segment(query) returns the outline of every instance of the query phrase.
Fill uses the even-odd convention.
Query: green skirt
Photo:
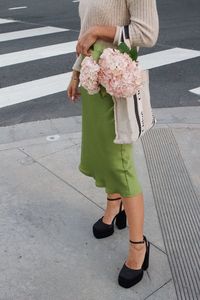
[[[86,89],[82,86],[80,86],[80,91],[82,103],[82,130],[81,153],[79,169],[85,175],[93,177],[95,181],[95,185],[98,187],[104,187],[107,194],[119,193],[123,197],[130,197],[142,193],[141,185],[138,179],[136,170],[133,159],[133,144],[115,144],[113,141],[115,137],[114,108],[114,104],[111,95],[107,94],[103,97],[100,92],[93,95],[89,95]]]

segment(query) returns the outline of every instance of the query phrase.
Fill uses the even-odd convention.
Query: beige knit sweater
[[[106,42],[108,46],[116,47],[119,39],[120,28],[125,25],[129,25],[129,29],[131,46],[146,47],[150,47],[154,46],[158,38],[159,30],[159,23],[156,0],[80,0],[79,5],[79,13],[81,26],[80,30],[79,37],[91,26],[97,25],[104,26],[116,26],[116,31],[115,36],[112,43]],[[71,69],[75,70],[80,71],[81,64],[83,57],[80,53]]]

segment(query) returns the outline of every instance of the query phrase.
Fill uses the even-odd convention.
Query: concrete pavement
[[[179,225],[183,227],[186,221],[184,213],[180,212],[179,219],[184,222],[173,227],[173,222],[176,216],[170,214],[167,220],[166,216],[172,207],[171,201],[169,208],[161,207],[162,199],[155,193],[167,188],[160,184],[156,187],[153,178],[158,169],[152,169],[156,162],[147,155],[151,152],[147,148],[147,139],[140,140],[135,145],[134,149],[135,161],[144,191],[145,207],[145,234],[151,243],[150,267],[139,284],[129,289],[124,289],[118,286],[117,279],[118,273],[122,266],[127,254],[128,244],[128,227],[120,232],[116,227],[114,235],[102,240],[94,239],[92,232],[92,225],[104,212],[106,201],[105,189],[96,187],[93,178],[87,177],[78,170],[80,154],[81,132],[81,116],[26,123],[0,128],[0,173],[1,195],[0,226],[1,243],[0,248],[0,263],[1,267],[0,278],[0,300],[47,300],[64,300],[73,299],[77,300],[148,299],[197,299],[199,291],[196,283],[198,275],[192,260],[200,254],[195,252],[198,245],[198,240],[193,240],[194,254],[190,259],[191,270],[187,271],[186,264],[181,261],[187,251],[180,255],[180,260],[172,261],[179,254],[174,251],[173,245],[178,243],[187,249],[188,244],[184,244],[183,240],[185,232],[177,231]],[[198,235],[195,231],[196,212],[192,210],[199,200],[200,190],[200,180],[199,176],[200,164],[200,107],[180,107],[177,108],[154,109],[158,122],[150,134],[159,133],[163,143],[168,133],[172,135],[174,140],[166,143],[179,151],[177,157],[178,167],[170,170],[178,177],[188,176],[184,182],[174,180],[173,184],[177,185],[177,192],[191,181],[189,193],[192,213],[195,220],[186,224],[188,232]],[[184,273],[191,277],[188,286],[177,270],[180,264]],[[167,221],[170,217],[171,231],[180,235],[180,241],[173,240],[173,236],[169,234]],[[167,167],[163,165],[162,181],[167,182]],[[171,200],[170,191],[166,191],[165,195],[170,194],[165,198]],[[182,170],[177,168],[183,163]]]

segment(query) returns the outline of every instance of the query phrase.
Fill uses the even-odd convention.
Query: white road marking
[[[200,87],[197,87],[197,88],[189,90],[190,92],[195,94],[200,95]]]
[[[137,57],[140,63],[142,69],[150,69],[170,64],[182,61],[200,56],[200,51],[187,49],[181,48],[174,48],[166,50],[165,50],[145,55]]]
[[[37,36],[49,34],[65,31],[69,31],[69,29],[55,27],[47,26],[46,27],[42,27],[30,29],[23,30],[11,32],[3,33],[0,34],[0,42],[8,41],[18,39],[24,38]]]
[[[15,10],[27,8],[27,6],[22,6],[20,7],[16,7],[8,8],[8,10]]]
[[[4,24],[9,23],[18,22],[18,21],[10,19],[6,19],[0,18],[0,24]]]
[[[67,86],[71,77],[71,72],[67,73],[65,73],[44,78],[35,80],[32,81],[10,86],[3,88],[0,89],[0,108],[6,107],[11,105],[28,101],[49,95],[67,90]]]
[[[75,52],[75,47],[78,41],[73,41],[71,42],[63,43],[47,46],[25,50],[0,55],[0,67],[2,67],[20,63],[46,58],[59,55],[71,53]],[[172,48],[174,49],[165,50],[137,57],[140,63],[141,68],[146,69],[150,69],[170,64],[189,59],[200,56],[200,51],[180,48]]]
[[[15,104],[24,102],[60,92],[66,91],[69,82],[71,77],[71,72],[68,73],[60,74],[15,85],[6,87],[0,89],[0,108],[8,106]],[[161,51],[141,56],[139,56],[139,60],[143,68],[149,69],[181,61],[200,56],[200,51],[178,48]],[[1,58],[7,58],[5,64],[9,65],[13,63],[14,55],[17,62],[19,62],[23,60],[27,61],[40,58],[49,57],[53,55],[60,55],[57,53],[70,53],[67,51],[72,51],[74,46],[77,41],[75,41],[70,44],[66,43],[44,47],[21,51],[16,55],[17,52],[8,54],[2,54]],[[40,56],[39,51],[46,49],[48,51]],[[71,46],[67,50],[67,44]],[[3,59],[1,59],[0,61],[3,65]],[[30,59],[28,58],[28,54],[30,55]],[[24,59],[22,58],[24,53]]]
[[[20,63],[22,63],[35,60],[42,59],[59,55],[71,53],[75,52],[75,47],[77,43],[76,41],[71,41],[73,42],[69,42],[63,43],[47,46],[36,48],[32,48],[32,49],[14,52],[0,55],[0,67],[3,67]]]

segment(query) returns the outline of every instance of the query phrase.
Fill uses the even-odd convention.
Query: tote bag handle
[[[129,48],[130,50],[131,48],[130,38],[129,29],[129,25],[125,25],[121,27],[120,37],[120,41],[118,42],[124,42]],[[137,46],[138,47],[134,47],[137,51],[138,53],[139,51],[139,47]]]

